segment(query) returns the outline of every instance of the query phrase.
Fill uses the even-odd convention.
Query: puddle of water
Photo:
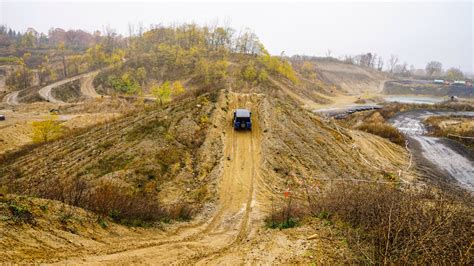
[[[433,104],[442,102],[445,99],[439,98],[424,97],[418,96],[386,96],[388,97],[384,97],[384,100],[388,102],[411,103],[409,104]]]

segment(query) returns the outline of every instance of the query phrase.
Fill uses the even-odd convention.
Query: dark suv
[[[251,120],[251,113],[249,110],[243,109],[238,109],[234,112],[234,116],[233,123],[234,129],[239,130],[251,130],[252,125]]]

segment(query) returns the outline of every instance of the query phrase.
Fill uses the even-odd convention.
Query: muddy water
[[[427,130],[422,122],[427,117],[435,115],[457,115],[470,116],[474,118],[474,112],[448,112],[426,111],[412,111],[400,114],[389,121],[397,128],[406,135],[409,141],[415,141],[419,143],[418,150],[424,158],[440,169],[443,172],[448,174],[450,179],[455,180],[460,186],[474,192],[474,164],[472,155],[465,147],[454,146],[452,142],[442,138],[432,137],[426,136]]]
[[[385,101],[390,102],[408,103],[413,104],[431,104],[439,103],[445,100],[446,99],[429,97],[415,96],[396,96],[392,95],[394,96],[388,96],[384,98]]]

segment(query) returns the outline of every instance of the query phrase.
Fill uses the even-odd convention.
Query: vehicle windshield
[[[250,122],[250,118],[248,117],[236,117],[236,122]]]

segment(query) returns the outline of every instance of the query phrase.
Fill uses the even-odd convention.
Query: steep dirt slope
[[[341,62],[320,60],[316,60],[314,63],[317,72],[323,81],[339,86],[344,91],[350,94],[375,93],[380,93],[383,89],[383,84],[388,78],[386,74],[375,70],[349,64],[345,64]]]
[[[339,127],[329,120],[325,120],[303,109],[295,108],[282,99],[266,98],[262,103],[261,111],[262,125],[264,132],[262,147],[263,152],[266,156],[264,161],[265,171],[263,175],[267,180],[268,190],[281,195],[283,189],[301,189],[306,185],[313,187],[326,182],[322,180],[347,179],[385,180],[386,174],[395,175],[402,170],[405,179],[413,179],[413,172],[405,172],[409,164],[409,155],[403,148],[377,136],[357,131],[350,131]],[[305,195],[301,191],[300,196]]]

